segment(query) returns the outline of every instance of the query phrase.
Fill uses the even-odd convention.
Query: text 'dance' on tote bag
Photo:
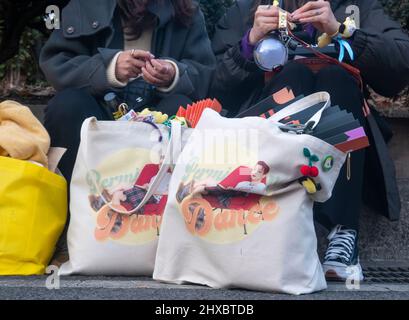
[[[345,154],[326,143],[310,135],[299,135],[282,132],[275,123],[280,116],[287,117],[285,113],[279,113],[271,120],[255,117],[239,119],[227,119],[210,110],[206,110],[178,160],[170,184],[169,197],[163,220],[153,279],[174,283],[196,283],[218,288],[240,288],[296,294],[303,294],[325,289],[326,283],[317,252],[317,246],[313,220],[313,201],[323,202],[329,199],[340,170],[345,160]],[[297,112],[326,100],[324,108],[329,105],[329,94],[318,93],[287,107]],[[304,165],[316,167],[318,176],[309,180],[301,174],[300,169]],[[317,192],[313,194],[306,193],[305,184],[314,184]],[[314,116],[318,122],[320,117],[319,113]]]
[[[0,275],[42,275],[51,259],[57,242],[64,228],[67,215],[67,184],[64,178],[52,172],[45,168],[29,162],[0,156]]]
[[[171,138],[168,127],[139,122],[126,122],[98,121],[94,118],[89,118],[83,123],[79,150],[72,177],[70,208],[71,215],[67,238],[69,253],[69,261],[63,265],[60,274],[119,275],[152,275],[162,216],[167,200],[168,185],[171,174],[170,162],[172,157],[180,153],[181,143],[181,128],[178,122],[173,122]]]

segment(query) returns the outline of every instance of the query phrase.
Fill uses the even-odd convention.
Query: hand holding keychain
[[[296,21],[305,24],[310,23],[318,30],[323,33],[331,35],[335,34],[338,30],[340,24],[337,20],[333,12],[329,1],[321,0],[311,1],[308,2],[300,8],[294,11],[289,17],[292,22]]]
[[[288,12],[280,8],[280,4],[277,0],[269,5],[276,7],[277,13],[278,14],[277,25],[274,31],[272,32],[258,43],[254,51],[254,59],[256,63],[262,70],[270,72],[273,71],[278,71],[288,62],[288,48],[295,49],[296,45],[290,36],[288,30],[295,27],[292,23],[290,26],[288,19]],[[251,37],[251,31],[249,37]]]

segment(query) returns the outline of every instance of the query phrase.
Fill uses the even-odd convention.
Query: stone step
[[[361,220],[360,250],[362,259],[368,261],[409,261],[409,158],[409,118],[391,118],[389,120],[395,135],[389,146],[391,154],[395,162],[396,166],[399,187],[401,194],[402,206],[401,219],[397,222],[391,222],[385,218],[367,210],[364,210]],[[320,252],[324,250],[326,241],[325,237],[327,233],[322,227],[317,226],[317,232],[319,236]],[[44,106],[40,105],[34,105],[30,107],[34,114],[42,121],[44,117]]]

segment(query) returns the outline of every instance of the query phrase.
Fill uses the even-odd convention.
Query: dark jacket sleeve
[[[241,1],[239,0],[231,7],[217,24],[215,33],[212,39],[212,47],[216,55],[217,63],[217,69],[214,75],[214,79],[212,82],[212,92],[224,91],[225,92],[239,87],[248,81],[254,79],[255,72],[261,78],[263,73],[254,62],[246,59],[241,53],[241,40],[248,30],[247,29],[246,21],[250,11],[250,5],[251,1]]]
[[[397,95],[409,82],[409,36],[402,31],[401,26],[386,15],[382,6],[377,0],[363,0],[361,8],[361,24],[360,29],[355,32],[352,42],[352,46],[357,56],[354,64],[361,72],[364,81],[378,93],[384,96],[391,97]]]
[[[44,73],[47,79],[56,90],[60,90],[68,88],[79,88],[84,89],[92,95],[98,95],[103,93],[110,88],[107,78],[106,71],[108,63],[119,50],[115,50],[102,48],[98,48],[97,53],[93,54],[92,51],[94,44],[92,40],[84,37],[68,39],[64,36],[62,30],[55,30],[43,48],[40,57],[40,66]]]
[[[178,65],[180,78],[177,84],[170,93],[158,93],[159,95],[178,94],[182,94],[187,96],[194,100],[198,100],[207,97],[211,80],[211,77],[216,65],[215,57],[211,47],[211,44],[206,29],[204,17],[201,11],[198,9],[194,17],[192,24],[185,40],[183,44],[173,44],[176,45],[183,45],[184,50],[181,58],[177,60],[170,57],[165,58],[173,61]]]

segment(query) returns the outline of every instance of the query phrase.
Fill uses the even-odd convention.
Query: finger
[[[150,75],[151,75],[157,79],[162,80],[160,81],[165,81],[166,79],[166,78],[162,73],[158,72],[154,66],[153,67],[152,61],[150,61],[146,63],[146,68]]]
[[[154,59],[150,61],[152,65],[155,69],[158,72],[165,75],[169,73],[169,69],[165,62],[161,62],[158,60]]]
[[[155,69],[150,61],[149,61],[147,62],[146,63],[145,68],[150,75],[156,78],[158,78],[158,75]]]
[[[150,52],[142,50],[132,50],[131,52],[132,54],[130,55],[134,58],[139,59],[146,61],[150,60],[155,57]]]
[[[278,28],[278,18],[265,18],[261,20],[260,20],[258,24],[259,28],[260,28],[265,31],[270,32],[268,31],[274,30]]]
[[[295,19],[301,21],[301,20],[313,17],[316,17],[321,15],[326,12],[318,9],[314,9],[316,10],[311,10],[300,14],[295,17]]]
[[[322,16],[316,16],[312,17],[302,19],[298,20],[302,23],[318,23],[322,22]]]
[[[314,9],[322,8],[325,4],[326,1],[310,1],[300,8],[294,11],[291,15],[295,20],[296,18],[296,16],[304,12]]]
[[[136,62],[137,60],[130,59],[132,60],[128,61],[124,68],[126,70],[127,76],[131,78],[136,76],[140,74],[141,73],[141,69],[144,65],[143,63],[141,66],[140,62]]]
[[[130,79],[130,78],[134,77],[136,72],[135,72],[134,68],[127,66],[129,67],[124,67],[117,70],[116,75],[118,79],[122,79],[122,80],[126,79]]]
[[[147,61],[145,64],[145,68],[153,75],[155,74],[155,69],[152,64],[151,61]]]
[[[154,85],[159,86],[162,84],[162,81],[159,79],[150,74],[148,70],[144,67],[143,69],[142,67],[142,72],[144,80],[149,83]]]
[[[142,72],[143,78],[146,82],[156,86],[160,86],[161,81],[153,76],[148,72],[146,68],[142,68]]]
[[[136,68],[140,69],[146,65],[146,62],[138,59],[131,59],[129,62],[132,67],[135,68]]]
[[[159,78],[163,79],[165,82],[169,82],[173,77],[174,73],[173,74],[174,69],[173,65],[169,62],[164,60],[157,60],[153,61],[152,59],[152,63],[156,70],[160,66],[162,69],[161,73],[162,77]]]
[[[127,54],[123,62],[123,68],[129,72],[127,73],[132,73],[132,75],[137,75],[141,73],[140,69],[145,65],[145,62],[139,59],[134,58],[129,51]]]
[[[266,6],[259,6],[258,10],[256,12],[256,16],[264,16],[271,17],[278,16],[278,8],[271,6],[272,7]]]
[[[262,17],[264,18],[260,18],[259,21],[260,23],[269,24],[278,24],[279,19],[277,18],[279,17]]]
[[[141,75],[142,72],[141,69],[134,69],[128,72],[128,76],[129,74],[128,79],[136,78]]]
[[[139,60],[147,61],[153,58],[154,58],[154,54],[153,56],[150,52],[142,50],[132,50],[132,57],[136,59],[141,59]]]
[[[269,33],[270,32],[278,29],[278,25],[277,23],[275,24],[264,24],[260,26],[261,30],[265,33]]]

